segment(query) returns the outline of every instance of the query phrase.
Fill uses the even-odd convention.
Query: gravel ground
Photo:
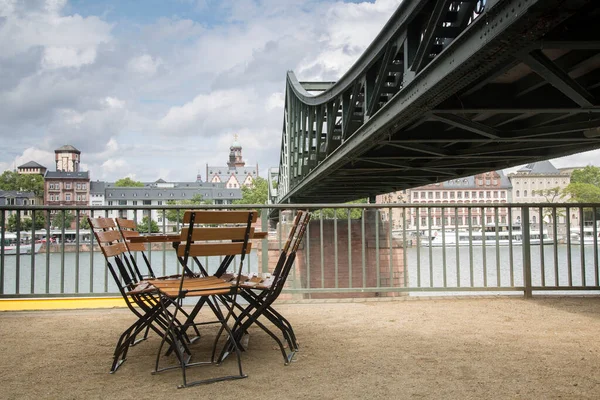
[[[600,298],[539,298],[531,300],[507,297],[458,299],[436,298],[409,300],[280,304],[278,308],[293,323],[301,348],[294,363],[285,367],[274,342],[258,328],[250,331],[249,351],[243,353],[243,366],[249,378],[176,390],[182,376],[178,370],[151,375],[159,338],[155,335],[130,350],[128,359],[115,374],[108,374],[114,345],[119,333],[135,320],[127,309],[23,312],[0,312],[0,397],[8,399],[35,398],[70,399],[92,399],[99,398],[130,399],[163,398],[174,395],[182,399],[192,398],[227,399],[247,397],[265,399],[480,399],[488,398],[557,399],[600,399]],[[235,357],[230,357],[223,365],[190,369],[190,379],[201,378],[235,369]],[[193,345],[194,354],[206,355],[213,328],[203,327],[206,338]]]

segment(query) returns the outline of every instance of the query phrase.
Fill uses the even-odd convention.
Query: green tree
[[[137,224],[137,230],[142,233],[157,233],[159,232],[159,228],[157,222],[153,220],[151,220],[148,216],[144,216],[141,222]]]
[[[185,205],[190,205],[213,204],[212,200],[204,200],[201,194],[197,194],[190,200],[185,200],[177,202],[173,200],[167,201],[167,205],[178,205],[176,204]],[[166,210],[166,217],[169,221],[174,222],[182,223],[184,210],[169,209],[171,210]]]
[[[0,177],[0,190],[18,190],[18,175],[15,171],[5,170]]]
[[[600,203],[600,187],[593,184],[587,183],[570,183],[563,191],[564,194],[570,196],[570,201],[580,203]]]
[[[38,174],[18,174],[17,183],[20,191],[32,192],[38,197],[42,197],[44,192],[44,180],[42,176]]]
[[[233,201],[234,204],[266,204],[268,197],[268,180],[258,177],[253,180],[253,185],[250,187],[243,186],[241,189],[242,193],[242,199]]]
[[[75,217],[70,211],[65,211],[64,214],[64,220],[63,217],[63,213],[64,212],[60,211],[55,214],[51,221],[51,225],[56,228],[61,229],[64,227],[65,229],[69,229]]]
[[[7,170],[0,175],[0,190],[10,190],[28,192],[33,192],[36,196],[40,197],[43,195],[44,187],[44,181],[42,176],[38,174],[19,174],[13,171]]]
[[[144,187],[144,183],[143,183],[139,181],[135,181],[128,177],[126,177],[116,181],[114,185],[116,187]]]
[[[351,209],[343,208],[326,208],[314,212],[313,214],[315,219],[320,217],[322,213],[324,219],[348,219],[348,210],[350,213],[350,219],[358,219],[362,218],[362,209],[358,208]],[[363,204],[367,203],[367,199],[361,199],[346,203],[347,204]],[[340,207],[343,207],[343,204],[340,204]]]
[[[80,218],[80,222],[79,226],[80,230],[86,229],[84,230],[90,229],[90,225],[88,220],[87,217],[88,216],[82,216],[81,220]]]
[[[574,170],[571,176],[570,183],[581,183],[590,184],[600,188],[600,168],[590,165],[582,169]]]
[[[19,222],[21,231],[31,231],[33,223],[32,218],[28,216],[22,216]],[[46,226],[44,212],[40,211],[37,211],[35,217],[35,230],[42,229]],[[7,229],[12,232],[17,231],[17,221],[16,214],[12,214],[7,221]]]

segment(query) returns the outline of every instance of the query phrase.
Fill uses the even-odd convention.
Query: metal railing
[[[540,293],[582,293],[600,290],[598,245],[600,204],[478,204],[323,204],[216,206],[199,206],[194,208],[252,208],[261,210],[261,230],[269,232],[269,237],[257,242],[245,266],[248,272],[269,272],[287,236],[287,227],[294,209],[309,209],[314,213],[295,265],[290,274],[285,291],[296,298],[417,295],[422,293],[452,295],[471,293],[521,293],[528,297]],[[1,206],[0,212],[0,286],[0,298],[117,296],[117,289],[109,275],[102,255],[90,230],[81,227],[82,216],[89,214],[109,217],[126,216],[141,222],[144,215],[160,215],[163,219],[156,226],[163,232],[179,231],[181,224],[167,220],[166,213],[171,209],[180,215],[190,206],[111,206],[89,207]],[[150,247],[147,253],[156,272],[166,275],[181,271],[174,252],[166,243]],[[37,220],[39,214],[54,216],[46,219],[43,228],[32,226],[27,219]],[[221,260],[208,258],[203,261],[210,273]],[[70,214],[74,216],[73,229],[65,224]],[[60,229],[50,226],[62,220]]]

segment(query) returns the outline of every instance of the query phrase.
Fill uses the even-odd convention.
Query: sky
[[[293,70],[301,81],[336,81],[351,67],[392,15],[401,0],[342,1],[318,0],[0,0],[0,172],[33,160],[54,171],[54,150],[68,143],[81,151],[81,169],[90,171],[91,180],[113,181],[125,177],[143,181],[194,181],[198,172],[204,180],[206,165],[225,165],[235,134],[243,148],[243,157],[248,165],[259,165],[259,175],[266,177],[268,168],[279,166],[286,71]],[[600,153],[596,151],[553,160],[556,167],[597,165]]]

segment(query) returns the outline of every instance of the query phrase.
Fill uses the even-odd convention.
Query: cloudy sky
[[[229,146],[237,134],[242,145],[244,158],[251,165],[258,163],[261,175],[265,176],[268,167],[278,167],[286,70],[294,70],[300,80],[337,80],[356,60],[396,9],[401,0],[350,1],[312,0],[0,0],[0,172],[33,160],[53,170],[54,149],[69,143],[81,151],[83,168],[91,171],[92,180],[114,180],[127,176],[140,180],[194,180],[199,171],[205,179],[205,165],[223,165],[227,160]],[[554,161],[557,167],[595,163],[599,153],[587,153]]]

